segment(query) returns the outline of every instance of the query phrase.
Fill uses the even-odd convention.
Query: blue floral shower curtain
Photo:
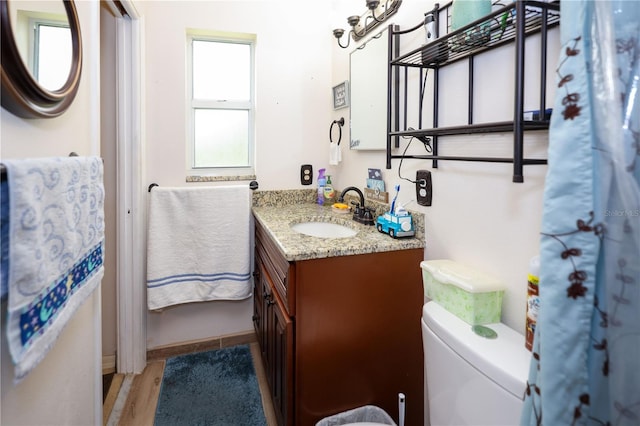
[[[521,421],[525,425],[640,425],[640,107],[640,2],[633,0],[607,1],[563,0],[561,4],[561,56],[558,63],[556,97],[550,131],[549,164],[545,190],[541,243],[540,310]]]

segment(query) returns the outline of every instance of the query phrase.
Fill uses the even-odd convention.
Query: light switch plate
[[[418,170],[416,173],[416,194],[417,204],[424,206],[431,206],[432,202],[432,185],[431,172],[427,170]]]
[[[303,164],[301,167],[300,174],[300,178],[302,186],[303,185],[311,185],[313,180],[313,170],[312,165],[308,164]]]

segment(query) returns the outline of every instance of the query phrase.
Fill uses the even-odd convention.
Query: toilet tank
[[[519,423],[531,355],[524,347],[524,336],[500,323],[484,325],[497,333],[495,340],[475,335],[471,326],[445,309],[434,301],[424,304],[422,322],[429,415],[431,425],[515,425]]]

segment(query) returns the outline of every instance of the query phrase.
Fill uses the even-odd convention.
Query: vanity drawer
[[[263,264],[271,279],[276,290],[285,304],[287,312],[290,316],[295,316],[295,311],[294,285],[295,270],[294,265],[286,260],[277,247],[276,243],[272,240],[262,226],[256,221],[255,245],[256,255]]]

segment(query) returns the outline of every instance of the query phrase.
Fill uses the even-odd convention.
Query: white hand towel
[[[215,300],[236,300],[250,297],[252,288],[250,243],[251,231],[251,193],[247,185],[188,188],[153,188],[150,195],[147,265],[147,285],[148,309],[154,310],[177,304]]]
[[[330,143],[330,155],[329,164],[332,165],[338,165],[342,160],[340,145],[339,144],[332,141]]]
[[[20,382],[45,356],[53,346],[64,327],[78,309],[100,283],[103,275],[104,227],[104,193],[102,160],[97,157],[61,157],[6,161],[9,196],[9,257],[7,337],[12,358],[15,364],[15,383]]]

